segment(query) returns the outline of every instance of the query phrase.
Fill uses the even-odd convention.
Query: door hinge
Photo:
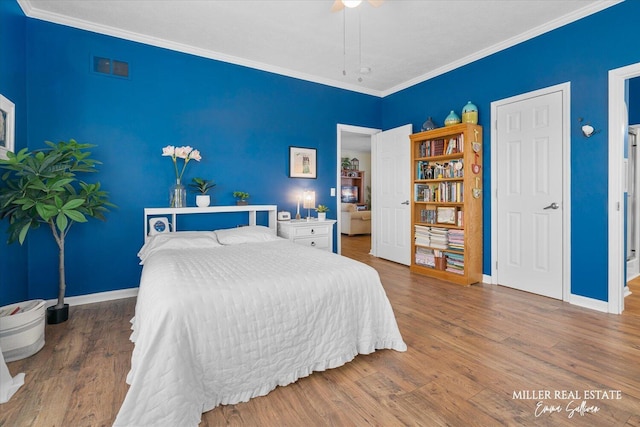
[[[617,202],[616,205],[616,210],[619,211],[620,211],[620,202]]]
[[[498,270],[498,261],[496,261],[495,264],[495,270]]]

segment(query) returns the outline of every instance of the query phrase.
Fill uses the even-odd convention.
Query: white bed
[[[341,366],[359,354],[367,354],[379,349],[406,350],[392,310],[376,271],[369,266],[335,254],[297,245],[275,236],[274,228],[252,226],[213,232],[169,233],[151,237],[140,252],[143,268],[131,339],[135,343],[131,370],[126,378],[130,386],[114,426],[197,426],[201,419],[201,414],[221,404],[233,404],[266,394],[278,385],[285,386],[313,372]]]

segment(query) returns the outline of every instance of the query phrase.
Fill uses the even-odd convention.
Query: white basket
[[[44,334],[45,330],[45,300],[33,300],[9,305],[0,308],[0,348],[6,362],[18,360],[31,356],[40,350],[45,344]],[[6,315],[18,307],[22,307],[22,311],[12,315]]]

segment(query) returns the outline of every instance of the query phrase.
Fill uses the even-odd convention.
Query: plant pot
[[[245,206],[243,205],[248,205],[248,201],[246,200],[237,200],[236,204],[240,206],[240,205]]]
[[[64,304],[63,308],[57,308],[53,306],[47,308],[47,324],[57,324],[62,323],[68,320],[69,304]]]
[[[207,207],[209,206],[211,201],[210,199],[210,195],[206,194],[196,195],[196,205],[199,207]]]
[[[9,305],[0,308],[3,313],[12,312],[15,310],[21,310],[13,315],[8,315],[0,317],[0,346],[2,349],[2,354],[6,362],[16,361],[31,356],[40,350],[45,344],[45,300],[33,300]]]
[[[318,212],[318,221],[325,221],[326,219],[326,212]]]

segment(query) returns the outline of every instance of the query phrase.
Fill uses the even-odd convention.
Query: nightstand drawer
[[[329,246],[329,237],[325,235],[325,236],[310,237],[302,238],[298,238],[294,239],[294,243],[306,246],[322,249],[327,249]]]
[[[329,233],[332,226],[326,225],[309,225],[307,226],[301,226],[293,228],[293,234],[294,238],[302,237],[321,236],[327,236]]]

